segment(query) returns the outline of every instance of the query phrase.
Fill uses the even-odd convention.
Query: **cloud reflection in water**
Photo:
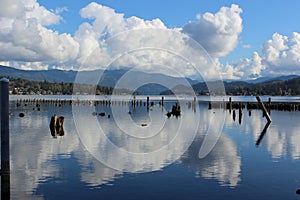
[[[117,178],[122,177],[123,171],[114,170],[103,165],[90,155],[83,147],[76,132],[70,107],[66,105],[60,108],[55,108],[54,106],[42,107],[41,112],[26,112],[25,118],[19,119],[17,113],[16,107],[12,109],[15,114],[11,118],[11,161],[12,165],[11,182],[11,187],[15,197],[29,198],[38,188],[40,184],[47,184],[48,181],[61,180],[61,175],[65,173],[64,178],[68,178],[71,172],[66,173],[70,168],[61,167],[59,162],[63,160],[76,159],[79,165],[80,171],[74,171],[80,177],[80,181],[90,186],[100,186],[104,184],[108,184]],[[112,123],[113,119],[101,118],[88,113],[91,116],[99,120],[101,125],[113,142],[133,152],[143,152],[152,151],[162,146],[166,145],[169,140],[175,137],[176,132],[179,126],[188,133],[190,131],[194,131],[191,125],[196,115],[200,116],[200,121],[197,138],[181,160],[184,165],[192,166],[201,177],[217,179],[221,185],[232,186],[236,186],[239,180],[241,160],[237,153],[236,146],[233,142],[227,135],[223,134],[219,141],[211,153],[203,159],[199,159],[198,155],[204,134],[209,127],[206,124],[214,119],[214,114],[210,113],[206,108],[201,109],[195,113],[184,105],[182,107],[185,117],[183,123],[179,124],[175,117],[171,118],[166,121],[166,128],[162,129],[161,134],[154,136],[159,138],[138,143],[131,137],[125,135]],[[136,160],[133,162],[140,162],[145,171],[154,170],[160,170],[178,156],[186,147],[186,139],[184,133],[176,142],[174,152],[163,151],[157,156],[150,157],[150,160]],[[65,117],[64,129],[66,133],[65,136],[53,139],[50,133],[49,127],[50,117],[54,112]],[[126,169],[132,163],[125,157],[119,157],[113,156],[111,151],[101,139],[96,137],[98,145],[104,146],[105,152],[100,152],[113,162],[117,163],[120,169]],[[159,107],[151,110],[153,117],[166,116]],[[83,110],[89,110],[86,106],[82,106]],[[104,108],[105,112],[109,113],[109,108]],[[137,116],[136,122],[139,122],[139,117]],[[95,137],[91,137],[90,140],[95,140]],[[123,143],[125,139],[127,143]]]

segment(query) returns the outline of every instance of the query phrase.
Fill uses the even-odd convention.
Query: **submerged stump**
[[[176,104],[172,106],[172,111],[167,113],[168,114],[166,114],[168,118],[172,116],[171,115],[178,117],[181,115],[181,109],[178,103],[174,103]]]
[[[51,134],[53,137],[53,138],[57,138],[57,136],[63,136],[64,134],[63,124],[64,122],[64,117],[62,116],[53,115],[51,118],[50,124],[50,128]]]

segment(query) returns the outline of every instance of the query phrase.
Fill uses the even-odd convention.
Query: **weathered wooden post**
[[[136,95],[134,95],[133,100],[133,108],[137,107],[136,106]]]
[[[9,150],[9,80],[5,78],[0,79],[0,84],[1,90],[0,88],[1,114],[1,173],[4,174],[9,174],[10,170],[10,158],[9,160],[10,155]]]
[[[140,107],[142,107],[143,103],[141,99],[140,102]]]
[[[213,103],[209,102],[208,109],[211,110],[212,108],[212,104]]]
[[[196,109],[197,99],[198,98],[194,97],[192,107],[193,107],[193,111],[196,112]]]
[[[229,98],[229,110],[230,114],[232,110],[232,100],[230,96]]]
[[[147,96],[147,112],[149,112],[149,96]]]
[[[239,108],[239,124],[241,124],[242,118],[242,106],[243,106],[241,102],[240,101]]]
[[[1,177],[1,199],[5,200],[7,199],[9,200],[10,198],[10,175],[9,173],[7,174],[2,174]]]
[[[268,112],[270,116],[271,113],[271,98],[269,98],[268,101]]]
[[[3,77],[0,81],[0,108],[1,116],[0,114],[1,120],[1,199],[10,199],[10,161],[9,156],[10,158],[9,143],[9,80]]]
[[[233,119],[235,122],[236,114],[236,113],[234,109],[233,111]]]
[[[242,115],[243,104],[240,102],[239,107],[239,115]]]
[[[268,112],[267,111],[267,110],[264,105],[259,96],[256,97],[256,98],[258,102],[261,106],[264,114],[264,117],[265,115],[269,123],[270,122],[272,121],[270,116]]]

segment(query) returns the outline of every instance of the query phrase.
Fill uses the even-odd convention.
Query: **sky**
[[[2,50],[0,54],[0,64],[22,69],[31,70],[47,69],[86,70],[105,68],[110,64],[116,67],[127,66],[135,66],[139,69],[146,71],[156,71],[163,66],[186,76],[192,76],[196,72],[186,65],[193,65],[204,77],[213,78],[219,75],[227,79],[251,79],[266,76],[274,76],[294,74],[300,74],[300,27],[299,23],[300,15],[299,11],[300,1],[296,0],[196,0],[159,0],[144,1],[138,0],[100,0],[96,1],[84,0],[13,0],[9,1],[1,0],[0,15],[0,45]],[[200,48],[195,43],[199,44]]]

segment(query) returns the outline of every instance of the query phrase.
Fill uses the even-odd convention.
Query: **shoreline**
[[[32,101],[33,100],[37,101],[46,100],[74,100],[87,101],[85,100],[94,101],[100,101],[104,100],[117,101],[131,101],[135,98],[137,100],[146,100],[148,96],[151,100],[156,101],[161,100],[163,96],[165,101],[193,101],[195,96],[187,95],[181,95],[177,96],[171,95],[135,95],[137,96],[131,95],[9,95],[9,101],[15,101],[22,100],[20,101],[28,100]],[[248,103],[246,102],[252,103],[257,101],[255,96],[196,96],[197,101],[208,102],[228,102],[230,97],[232,100],[232,102],[239,102]],[[270,97],[272,102],[285,103],[300,103],[300,96],[260,96],[263,102],[268,102]]]

